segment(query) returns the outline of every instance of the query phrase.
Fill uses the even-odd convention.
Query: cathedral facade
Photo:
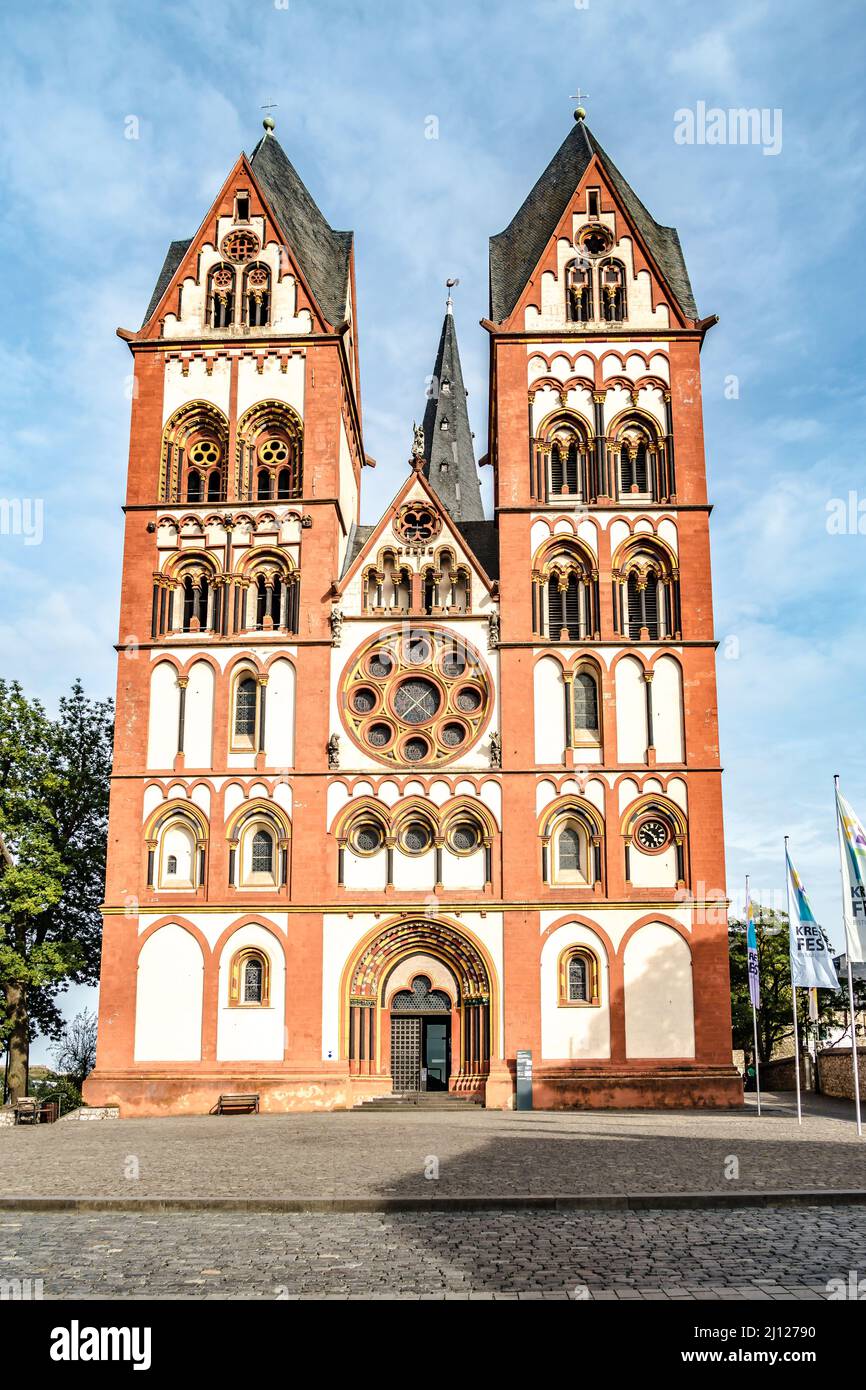
[[[123,1115],[209,1112],[222,1094],[255,1093],[268,1111],[346,1108],[389,1093],[444,1092],[495,1108],[514,1106],[517,1053],[531,1053],[536,1107],[730,1105],[742,1099],[732,1062],[711,582],[699,357],[711,319],[699,318],[676,231],[656,223],[577,113],[574,126],[506,229],[490,240],[489,441],[495,508],[485,519],[450,297],[405,480],[374,526],[360,524],[360,488],[372,482],[362,433],[352,233],[333,231],[275,137],[271,120],[251,156],[240,156],[193,239],[172,243],[140,330],[119,330],[135,360],[97,1065],[84,1091],[89,1104],[119,1103]]]

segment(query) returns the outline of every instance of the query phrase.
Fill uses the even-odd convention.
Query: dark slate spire
[[[452,300],[449,294],[434,370],[433,380],[423,420],[425,475],[456,522],[480,521],[484,518],[479,479],[476,463],[454,321]]]
[[[569,203],[593,155],[597,155],[627,213],[641,235],[677,299],[685,318],[697,318],[697,311],[677,231],[657,223],[587,127],[580,109],[575,113],[576,122],[506,229],[490,239],[490,290],[491,320],[501,322],[510,315]]]

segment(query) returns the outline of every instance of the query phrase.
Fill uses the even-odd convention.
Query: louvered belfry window
[[[640,640],[642,627],[647,629],[649,640],[656,641],[660,639],[659,607],[659,581],[657,575],[651,573],[647,576],[645,586],[639,589],[638,575],[633,572],[629,575],[627,588],[628,636],[633,640]]]

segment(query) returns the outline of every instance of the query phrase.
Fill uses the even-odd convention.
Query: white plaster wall
[[[689,945],[670,927],[661,923],[651,923],[639,929],[627,944],[624,956],[625,1015],[626,1021],[626,1053],[629,1058],[695,1057],[692,963]]]
[[[175,923],[158,928],[145,942],[139,955],[137,975],[134,1057],[136,1061],[199,1061],[201,1057],[202,1009],[204,963],[200,945],[190,933]]]
[[[280,658],[271,663],[268,669],[268,678],[265,708],[265,742],[266,762],[269,767],[290,768],[294,762],[295,689],[296,683],[294,666],[288,660]]]
[[[210,364],[211,372],[207,372],[207,365],[203,357],[191,357],[186,364],[178,359],[170,359],[165,362],[163,408],[163,425],[181,407],[192,401],[203,400],[213,404],[227,417],[229,412],[231,367],[228,357],[224,355],[213,358]]]
[[[673,844],[658,854],[647,854],[642,852],[633,841],[629,850],[630,880],[635,887],[676,887],[677,878],[676,852]]]
[[[192,768],[210,768],[212,764],[214,693],[214,675],[212,667],[206,661],[197,661],[190,668],[186,699],[185,718],[185,766]]]
[[[302,420],[304,416],[306,358],[303,350],[293,352],[286,362],[284,372],[281,353],[271,353],[263,358],[261,373],[258,369],[258,359],[254,356],[242,356],[238,364],[238,395],[237,410],[238,420],[252,406],[263,400],[276,400],[292,406]]]
[[[634,659],[626,656],[616,666],[615,679],[618,759],[622,763],[643,763],[646,758],[647,739],[645,683],[642,676],[642,666]]]
[[[562,763],[566,741],[563,682],[560,664],[551,658],[543,657],[534,667],[534,704],[535,762],[541,764]]]
[[[485,853],[483,847],[468,855],[455,855],[446,848],[442,852],[442,865],[443,885],[444,889],[483,889],[485,882]]]
[[[194,878],[196,843],[192,831],[182,824],[176,823],[168,825],[163,835],[160,846],[160,858],[159,871],[161,887],[190,888],[194,887]],[[174,856],[178,864],[174,876],[168,872],[168,861],[170,856]]]
[[[673,658],[664,656],[655,664],[652,686],[653,732],[658,763],[684,762],[683,731],[682,680],[679,664]]]
[[[420,892],[432,890],[435,886],[435,853],[432,848],[425,853],[417,855],[406,855],[395,849],[393,859],[393,881],[396,889],[413,890]]]
[[[574,922],[564,924],[548,936],[542,949],[540,967],[542,1042],[542,1057],[547,1060],[606,1058],[610,1057],[610,1003],[609,970],[606,951],[601,939],[586,925]],[[558,962],[561,952],[568,947],[582,945],[592,948],[599,960],[599,990],[600,1002],[598,1007],[559,1006]]]
[[[362,890],[384,890],[387,882],[387,856],[384,848],[371,855],[360,856],[354,853],[349,846],[346,846],[344,857],[344,884],[347,889]]]
[[[178,747],[179,694],[176,671],[172,663],[160,662],[153,669],[151,675],[151,693],[149,714],[148,767],[155,769],[172,769]]]
[[[217,1044],[217,1060],[222,1061],[282,1061],[285,1050],[285,964],[282,948],[273,934],[257,924],[248,924],[237,931],[226,941],[220,957]],[[238,950],[248,946],[258,947],[266,953],[270,962],[270,1003],[268,1007],[230,1007],[228,1002],[231,959]]]

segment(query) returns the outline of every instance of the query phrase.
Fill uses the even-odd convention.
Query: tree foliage
[[[40,701],[28,699],[18,683],[0,683],[0,1034],[15,1061],[37,1032],[57,1039],[65,1024],[56,1000],[72,983],[93,984],[98,978],[101,925],[99,906],[103,897],[112,734],[112,702],[89,700],[78,681],[60,702],[57,718],[49,717]]]

